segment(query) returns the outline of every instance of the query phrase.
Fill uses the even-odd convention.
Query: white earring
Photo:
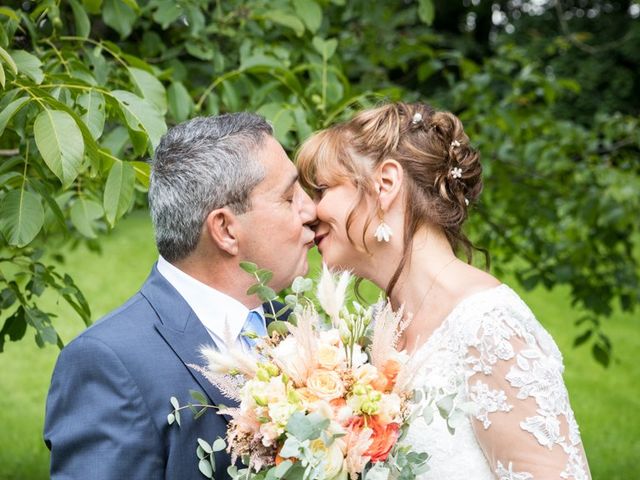
[[[380,220],[380,223],[376,230],[374,234],[375,237],[378,242],[390,242],[390,237],[394,234],[390,226],[384,222],[383,215]]]

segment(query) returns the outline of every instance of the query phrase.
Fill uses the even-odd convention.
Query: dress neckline
[[[415,356],[427,348],[426,347],[432,343],[434,338],[442,334],[442,333],[451,321],[451,320],[461,307],[471,302],[471,301],[502,289],[510,289],[505,283],[500,283],[499,285],[481,290],[473,293],[463,298],[457,303],[453,307],[436,328],[432,332],[429,336],[419,347],[415,349],[411,356]]]

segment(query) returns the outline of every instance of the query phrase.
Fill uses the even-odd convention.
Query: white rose
[[[273,422],[279,426],[284,427],[287,423],[290,417],[296,410],[295,406],[285,402],[279,402],[268,405],[268,409],[269,415]]]
[[[343,395],[345,390],[344,385],[340,377],[336,372],[327,370],[316,370],[312,372],[307,381],[307,387],[311,393],[323,399],[328,400],[339,398]]]
[[[379,373],[376,367],[370,364],[365,363],[356,368],[354,372],[354,376],[357,382],[364,384],[368,384],[374,381],[378,377]]]

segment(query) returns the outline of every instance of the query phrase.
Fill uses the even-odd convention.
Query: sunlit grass
[[[507,282],[518,291],[554,337],[565,357],[566,370],[565,377],[574,410],[581,428],[594,479],[621,480],[640,478],[640,467],[636,464],[640,458],[640,365],[636,360],[640,348],[639,323],[637,317],[617,313],[604,324],[614,346],[614,360],[608,369],[604,369],[593,360],[587,348],[572,349],[573,338],[579,333],[572,324],[577,315],[570,306],[568,292],[564,290],[524,292],[512,282]],[[6,344],[4,353],[0,354],[0,366],[2,373],[2,388],[0,398],[0,479],[23,479],[36,480],[48,478],[48,452],[42,440],[42,428],[46,395],[50,378],[58,351],[54,348],[38,349],[30,337],[19,342]],[[71,274],[88,298],[95,319],[122,303],[137,290],[146,277],[157,255],[153,241],[153,234],[147,217],[142,211],[123,221],[113,233],[102,240],[103,252],[101,256],[83,249],[67,254],[65,270]],[[66,342],[83,329],[82,322],[63,301],[53,297],[46,297],[47,307],[59,315],[55,325]],[[311,256],[312,271],[318,271],[318,256],[314,251]],[[365,287],[364,291],[376,295]]]

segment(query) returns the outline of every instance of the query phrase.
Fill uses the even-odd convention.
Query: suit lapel
[[[158,271],[155,264],[152,271],[140,292],[151,304],[160,319],[155,328],[175,353],[187,367],[188,372],[204,390],[214,405],[236,406],[237,402],[226,397],[200,373],[188,365],[202,365],[203,361],[199,351],[201,346],[212,345],[217,346],[200,321],[184,299],[174,288]]]

